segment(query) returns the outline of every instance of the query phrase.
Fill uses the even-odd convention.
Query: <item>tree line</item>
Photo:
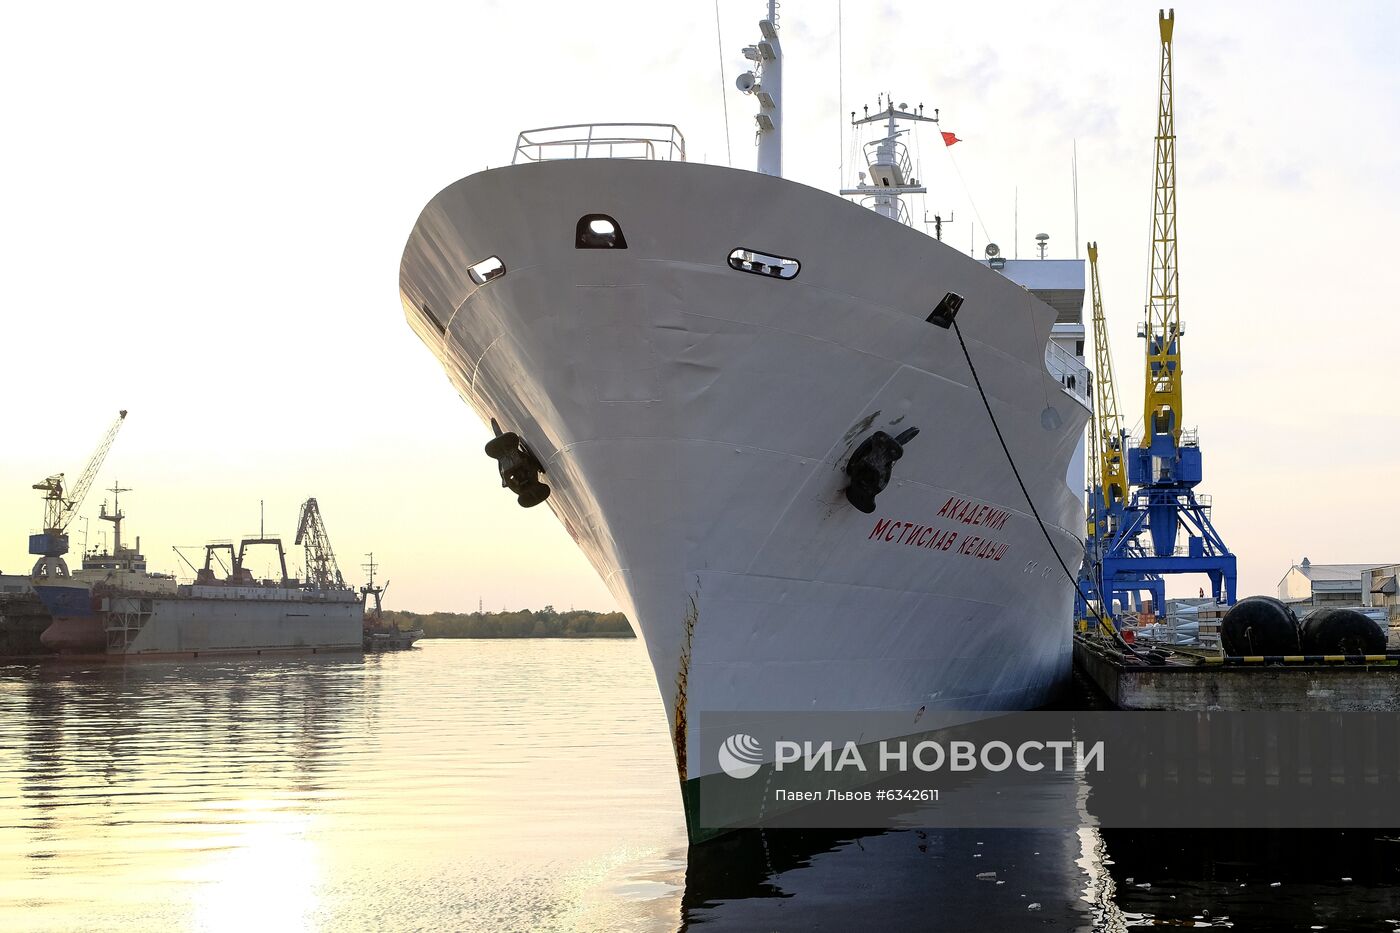
[[[626,616],[619,612],[600,613],[588,610],[572,610],[560,612],[548,605],[540,610],[460,613],[438,612],[423,614],[404,611],[384,610],[383,615],[385,622],[396,624],[403,629],[421,627],[426,638],[512,638],[541,637],[636,637]]]

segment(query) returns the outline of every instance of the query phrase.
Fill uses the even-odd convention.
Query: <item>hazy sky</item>
[[[358,583],[363,553],[372,549],[392,582],[388,605],[419,610],[540,606],[613,608],[611,599],[547,509],[519,510],[480,449],[488,435],[404,322],[396,288],[399,254],[418,212],[435,192],[463,175],[508,162],[519,129],[565,123],[635,119],[679,124],[693,161],[728,162],[713,4],[649,3],[148,4],[29,4],[9,7],[0,40],[5,145],[0,183],[0,389],[7,409],[0,456],[0,570],[27,571],[26,535],[40,526],[41,502],[29,485],[60,469],[75,477],[118,407],[132,411],[98,483],[135,487],[122,501],[155,569],[176,570],[172,548],[257,530],[259,499],[266,499],[269,529],[293,536],[300,501],[317,496],[343,569]],[[1291,562],[1400,561],[1396,353],[1400,322],[1388,255],[1400,199],[1400,71],[1393,52],[1400,6],[1385,3],[1178,3],[1176,40],[1181,277],[1187,425],[1199,425],[1218,526],[1240,557],[1242,592],[1271,592]],[[1098,240],[1123,408],[1140,420],[1143,347],[1134,335],[1145,292],[1157,67],[1156,5],[1131,3],[844,3],[844,68],[838,68],[838,3],[789,0],[783,5],[788,177],[831,191],[840,179],[842,117],[884,91],[933,109],[965,142],[946,152],[926,133],[921,154],[930,210],[955,215],[946,238],[979,254],[989,235],[1012,255],[1014,194],[1019,189],[1019,251],[1028,258],[1036,232],[1050,233],[1052,256],[1074,255],[1070,148],[1078,140],[1081,238]],[[752,102],[731,89],[764,6],[760,0],[720,0],[733,164],[753,167]],[[84,508],[96,543],[101,491]]]

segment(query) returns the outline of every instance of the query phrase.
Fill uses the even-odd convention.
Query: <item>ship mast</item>
[[[760,173],[782,177],[782,55],[777,33],[778,24],[778,0],[769,0],[767,16],[758,23],[762,37],[760,41],[743,49],[744,57],[754,63],[753,69],[740,75],[735,83],[741,92],[753,95],[759,101],[759,111],[755,118],[758,151],[757,169]]]
[[[378,623],[382,617],[381,597],[385,587],[375,586],[374,579],[375,572],[379,565],[374,560],[372,552],[365,555],[369,561],[361,566],[368,573],[368,583],[360,588],[360,592],[368,604],[368,598],[373,597],[373,608],[367,613],[367,617]]]
[[[870,115],[868,106],[864,116],[858,119],[852,111],[852,126],[885,123],[885,136],[866,143],[863,148],[869,172],[861,172],[858,187],[840,190],[842,196],[862,196],[862,203],[889,219],[909,223],[909,217],[901,196],[911,194],[923,194],[927,191],[913,175],[913,165],[907,147],[900,137],[912,132],[899,126],[900,121],[938,123],[938,108],[931,118],[923,115],[923,104],[913,111],[908,104],[895,105],[892,95],[881,95],[877,108],[884,102],[887,108]]]
[[[99,515],[100,519],[112,522],[114,526],[112,556],[120,556],[122,548],[121,539],[121,523],[125,516],[120,510],[119,501],[120,492],[133,491],[129,488],[120,487],[114,480],[114,486],[109,489],[113,494],[113,511],[108,513],[105,501],[102,503]]]

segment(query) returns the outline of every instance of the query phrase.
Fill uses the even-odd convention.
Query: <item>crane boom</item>
[[[1097,263],[1098,255],[1097,242],[1087,244],[1091,278],[1092,318],[1095,353],[1096,417],[1096,435],[1094,445],[1099,458],[1098,479],[1102,497],[1102,509],[1106,514],[1127,497],[1127,483],[1122,449],[1124,429],[1117,403],[1113,367],[1108,339]]]
[[[68,540],[64,532],[81,505],[128,414],[122,409],[103,437],[70,492],[65,493],[63,473],[52,475],[32,487],[45,493],[45,505],[43,533],[30,536],[30,553],[41,555],[31,573],[35,576],[68,576],[68,569],[61,556],[68,552]]]
[[[1085,501],[1086,513],[1086,555],[1092,554],[1091,545],[1100,532],[1099,519],[1102,507],[1099,491],[1102,487],[1102,464],[1099,441],[1099,433],[1097,424],[1091,423],[1087,432],[1089,445],[1088,468],[1088,494]]]
[[[83,502],[122,425],[127,414],[127,410],[122,410],[111,425],[74,486],[71,495],[66,504],[59,528],[65,529]]]
[[[298,529],[294,543],[305,547],[305,569],[308,585],[318,589],[333,589],[344,588],[345,584],[334,555],[328,535],[315,498],[309,498],[303,504]]]
[[[1112,610],[1111,600],[1105,597],[1102,569],[1104,556],[1116,546],[1128,490],[1124,449],[1126,443],[1122,419],[1117,402],[1116,389],[1098,268],[1098,249],[1096,241],[1087,244],[1090,273],[1094,354],[1095,417],[1089,429],[1090,471],[1086,511],[1085,551],[1076,593],[1076,618],[1088,626],[1091,616]]]
[[[1159,11],[1159,30],[1161,46],[1158,116],[1155,144],[1154,194],[1151,267],[1144,333],[1146,340],[1146,380],[1143,447],[1153,446],[1152,436],[1171,434],[1173,447],[1179,446],[1183,426],[1180,340],[1181,334],[1178,298],[1176,191],[1176,136],[1174,130],[1172,67],[1172,38],[1175,11]]]

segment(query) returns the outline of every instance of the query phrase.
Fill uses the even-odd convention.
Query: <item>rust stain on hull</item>
[[[674,701],[674,720],[673,743],[680,781],[684,784],[687,779],[687,721],[686,717],[688,673],[694,631],[698,616],[697,593],[688,596],[689,606],[684,617],[685,633],[676,680],[676,693]]]
[[[881,410],[877,410],[860,419],[843,435],[842,442],[845,446],[843,452],[838,456],[833,464],[833,468],[843,472],[846,462],[849,458],[858,438],[870,429],[874,422],[881,414]]]

